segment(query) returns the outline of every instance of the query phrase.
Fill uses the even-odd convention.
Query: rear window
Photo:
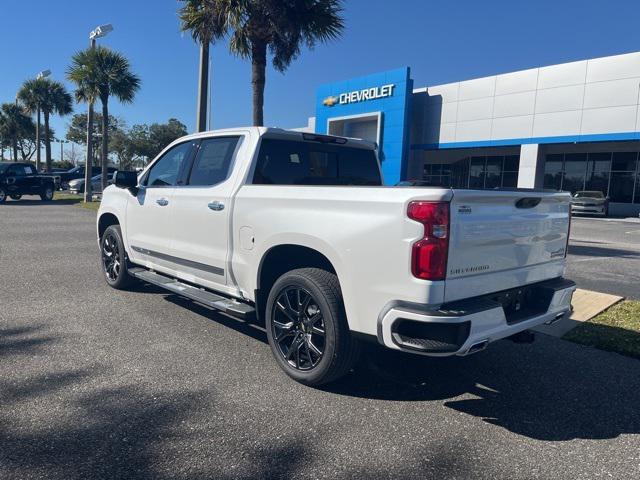
[[[253,184],[292,185],[359,185],[378,186],[382,184],[377,158],[373,150],[350,147],[339,145],[330,145],[307,141],[282,140],[278,139],[263,139],[260,149],[253,180]]]

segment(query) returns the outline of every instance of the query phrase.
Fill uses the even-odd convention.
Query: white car
[[[569,231],[570,194],[533,191],[468,190],[431,187],[384,187],[374,144],[367,141],[265,128],[251,127],[202,133],[181,138],[167,147],[142,173],[118,172],[114,185],[105,189],[96,224],[103,270],[108,285],[122,290],[138,279],[200,302],[237,318],[264,320],[273,356],[288,375],[305,384],[317,385],[332,381],[348,371],[357,357],[361,340],[371,340],[392,349],[433,356],[466,355],[484,349],[488,343],[514,335],[541,324],[555,322],[568,313],[575,284],[563,278]]]

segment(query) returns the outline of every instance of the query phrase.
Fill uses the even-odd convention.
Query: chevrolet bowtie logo
[[[339,99],[338,97],[333,96],[329,96],[323,100],[323,105],[330,107],[331,107],[338,103]]]

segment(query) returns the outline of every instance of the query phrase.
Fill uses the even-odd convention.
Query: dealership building
[[[386,184],[394,184],[402,180],[419,180],[428,185],[489,189],[505,187],[544,188],[569,191],[590,190],[601,191],[610,198],[610,213],[616,215],[637,215],[640,211],[640,52],[536,68],[424,88],[414,84],[409,67],[323,85],[318,88],[316,99],[316,115],[303,130],[368,139],[377,142]]]

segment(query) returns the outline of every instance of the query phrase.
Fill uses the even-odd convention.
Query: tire
[[[128,289],[134,282],[134,278],[128,272],[128,260],[122,239],[122,233],[119,225],[111,225],[105,231],[100,239],[101,265],[104,277],[108,285],[115,289],[122,290]]]
[[[16,194],[14,195],[10,195],[10,198],[17,201],[18,199],[19,201],[22,197],[22,195],[18,195]]]
[[[302,268],[285,273],[275,282],[268,296],[265,318],[268,340],[273,354],[280,367],[293,379],[303,384],[311,386],[319,386],[333,381],[348,373],[359,356],[360,344],[350,333],[344,309],[342,294],[337,276],[327,271],[315,268]]]
[[[40,195],[41,200],[44,201],[49,201],[53,200],[54,192],[54,187],[50,185],[45,185],[41,194]]]
[[[0,187],[0,204],[4,203],[6,201],[7,195],[5,190],[3,189],[5,188]]]

